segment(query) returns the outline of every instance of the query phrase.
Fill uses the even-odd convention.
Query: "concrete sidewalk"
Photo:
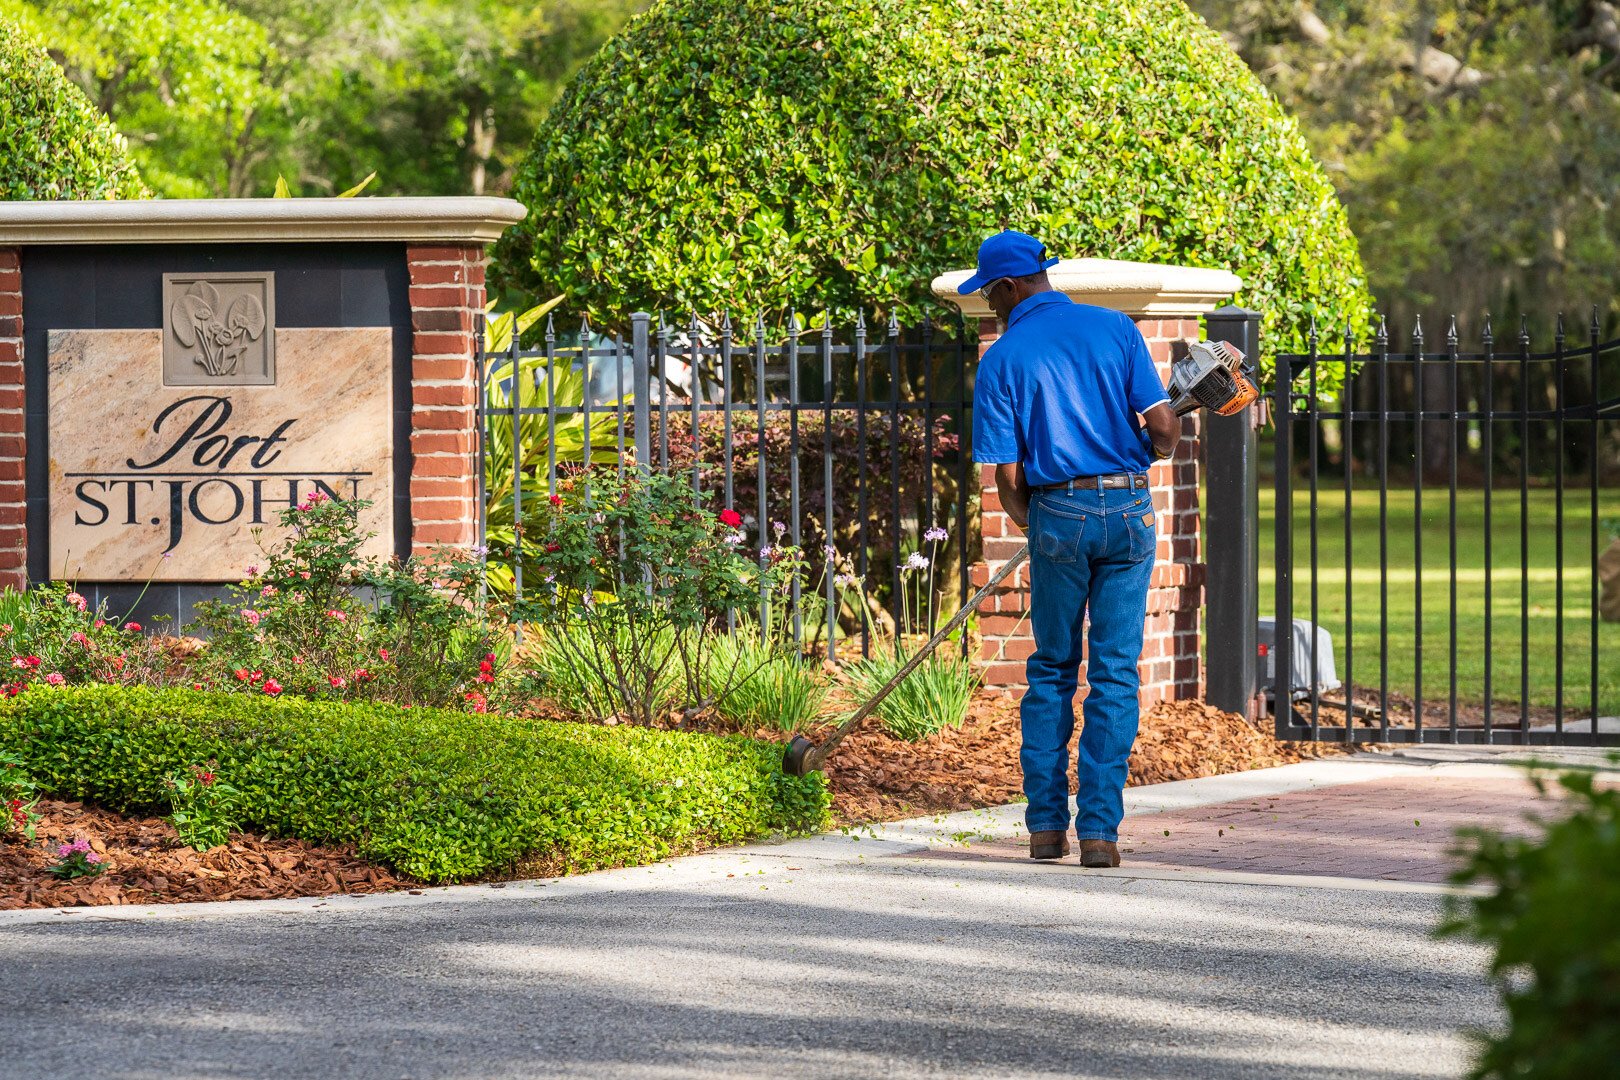
[[[1498,1022],[1481,949],[1431,938],[1448,887],[1434,881],[1447,841],[1439,815],[1485,812],[1489,824],[1512,825],[1531,804],[1511,767],[1359,756],[1128,791],[1130,863],[1112,872],[1030,862],[1020,854],[1021,808],[1013,806],[739,849],[576,878],[321,900],[0,913],[0,979],[14,989],[0,1043],[6,1076],[248,1077],[795,1076],[1403,1077],[1460,1075],[1466,1061],[1462,1029]],[[1338,829],[1385,830],[1409,813],[1420,823],[1372,859],[1357,841],[1347,858]],[[1268,861],[1278,849],[1296,853],[1287,866]],[[1466,793],[1493,784],[1478,807]]]

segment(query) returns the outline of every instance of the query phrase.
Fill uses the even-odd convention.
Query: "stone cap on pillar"
[[[1047,272],[1054,288],[1076,301],[1118,310],[1137,318],[1164,319],[1195,318],[1209,312],[1242,287],[1242,279],[1228,270],[1092,258],[1061,260]],[[967,318],[989,318],[994,314],[978,294],[959,295],[956,288],[974,272],[970,269],[948,272],[935,278],[930,285],[936,296],[960,309]]]
[[[459,197],[327,197],[167,200],[26,201],[0,202],[0,246],[49,244],[162,243],[223,243],[307,241],[397,241],[446,244],[487,244],[497,240],[506,227],[524,219],[524,205],[507,198],[463,196]]]

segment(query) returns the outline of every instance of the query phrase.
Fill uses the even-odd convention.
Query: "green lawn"
[[[1492,521],[1492,626],[1486,639],[1483,491],[1458,493],[1456,670],[1459,702],[1482,703],[1487,655],[1491,657],[1493,699],[1518,707],[1521,682],[1520,502],[1518,491],[1494,491]],[[1590,711],[1592,671],[1590,505],[1587,491],[1570,491],[1565,496],[1563,579],[1564,707],[1582,716]],[[1557,575],[1555,497],[1551,491],[1529,493],[1529,700],[1534,707],[1556,704]],[[1448,491],[1425,489],[1423,506],[1422,647],[1423,697],[1430,703],[1446,700],[1450,691],[1450,568]],[[1411,694],[1417,668],[1416,591],[1413,552],[1414,502],[1410,488],[1388,492],[1388,661],[1390,689]],[[1379,492],[1356,490],[1352,505],[1353,675],[1357,688],[1379,685]],[[1328,488],[1318,496],[1318,621],[1333,634],[1339,678],[1345,678],[1345,565],[1343,488]],[[1598,624],[1599,715],[1620,715],[1620,623]],[[1294,492],[1294,616],[1310,619],[1309,491]],[[1275,604],[1274,503],[1268,483],[1261,497],[1260,609],[1272,613]],[[1620,518],[1620,490],[1600,491],[1599,520]],[[1610,539],[1600,532],[1600,550]]]

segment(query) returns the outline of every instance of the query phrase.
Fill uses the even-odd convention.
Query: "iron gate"
[[[1323,343],[1313,326],[1306,355],[1278,355],[1272,411],[1275,418],[1274,551],[1262,564],[1275,566],[1275,624],[1270,650],[1273,696],[1278,737],[1330,741],[1620,745],[1620,623],[1600,620],[1599,555],[1620,538],[1620,340],[1604,341],[1595,310],[1586,332],[1568,335],[1561,315],[1553,326],[1550,350],[1536,350],[1529,320],[1499,340],[1487,318],[1478,330],[1478,350],[1463,351],[1454,317],[1438,351],[1427,351],[1421,320],[1414,325],[1405,351],[1391,351],[1392,334],[1381,320],[1370,352],[1359,352],[1349,332]]]

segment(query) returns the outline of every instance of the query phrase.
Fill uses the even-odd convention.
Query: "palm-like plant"
[[[575,368],[570,354],[552,357],[550,372],[545,356],[510,356],[498,359],[485,374],[485,445],[484,458],[486,545],[501,556],[488,563],[487,579],[491,589],[502,596],[515,593],[514,561],[521,560],[525,582],[538,583],[543,572],[529,543],[520,544],[516,518],[519,511],[525,516],[547,496],[550,464],[584,464],[585,418],[580,411],[547,416],[548,401],[559,409],[580,409],[585,397],[585,372]],[[491,355],[510,351],[514,333],[521,335],[563,301],[561,295],[521,313],[508,312],[486,318],[485,351]],[[618,416],[615,409],[607,407],[591,416],[591,463],[614,464],[617,459]],[[514,394],[518,413],[513,416]]]

